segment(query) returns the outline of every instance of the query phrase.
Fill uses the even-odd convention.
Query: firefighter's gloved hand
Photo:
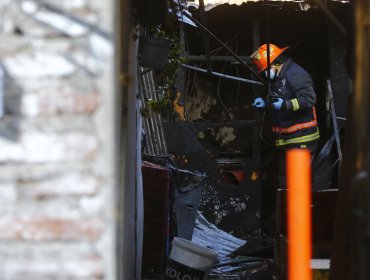
[[[260,108],[264,108],[266,105],[265,101],[260,97],[259,97],[255,99],[252,105],[253,107]]]
[[[283,101],[284,103],[283,99],[279,98],[278,97],[277,102],[276,100],[273,104],[272,102],[272,105],[275,110],[281,110],[283,105]]]

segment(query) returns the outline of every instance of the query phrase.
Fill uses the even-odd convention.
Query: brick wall
[[[115,227],[113,212],[114,170],[114,137],[113,44],[111,39],[113,32],[113,14],[111,6],[113,2],[104,0],[26,1],[0,0],[0,62],[4,73],[3,86],[5,115],[0,119],[0,279],[114,279]]]

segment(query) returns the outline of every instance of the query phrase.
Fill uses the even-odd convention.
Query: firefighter
[[[286,184],[285,167],[285,154],[287,149],[296,148],[304,148],[309,149],[313,158],[318,149],[320,136],[318,126],[315,109],[316,97],[311,76],[301,67],[284,54],[288,47],[280,48],[273,44],[269,44],[270,66],[268,70],[267,51],[267,44],[264,44],[255,51],[251,56],[251,60],[259,73],[265,72],[266,77],[270,79],[270,89],[265,99],[259,97],[255,99],[252,105],[257,108],[267,108],[270,112],[272,128],[272,132],[274,136],[274,143],[278,158],[278,184],[280,188],[285,188]]]

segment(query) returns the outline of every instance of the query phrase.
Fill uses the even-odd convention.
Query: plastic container
[[[214,262],[218,260],[218,256],[216,252],[206,247],[200,245],[188,240],[176,237],[175,237],[172,243],[172,247],[165,272],[165,279],[168,280],[172,279],[181,280],[203,280],[207,279],[210,270]]]
[[[138,54],[138,62],[141,67],[157,70],[163,70],[167,62],[170,46],[170,41],[169,39],[153,37],[149,36],[143,37],[142,35],[139,39]]]

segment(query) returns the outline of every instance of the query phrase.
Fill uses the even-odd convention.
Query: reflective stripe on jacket
[[[312,108],[313,114],[313,120],[307,122],[299,123],[293,125],[288,127],[285,127],[273,126],[272,129],[273,132],[279,134],[288,134],[293,133],[299,130],[313,127],[317,127],[318,123],[317,124],[316,112],[315,107]]]
[[[304,143],[314,141],[320,138],[320,136],[318,128],[316,126],[316,132],[312,134],[301,136],[293,138],[285,139],[276,139],[275,141],[275,145],[278,146],[282,146],[291,144]]]

